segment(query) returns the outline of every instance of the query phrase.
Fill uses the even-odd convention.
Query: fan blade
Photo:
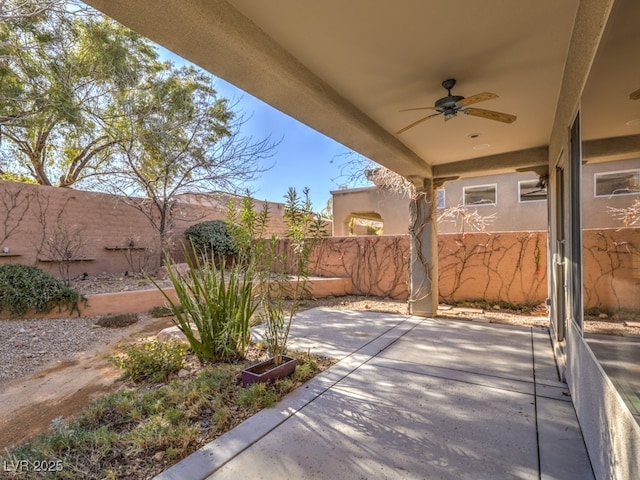
[[[417,108],[412,108],[399,110],[399,112],[413,111],[418,110],[435,110],[435,108],[433,107],[415,107]]]
[[[640,99],[640,89],[638,89],[630,94],[630,99],[635,100],[636,100]]]
[[[465,106],[476,103],[492,99],[498,98],[498,95],[488,92],[483,92],[485,93],[480,93],[463,99],[455,103],[460,106]]]
[[[395,133],[396,134],[400,134],[411,128],[412,128],[430,118],[440,115],[441,113],[437,112],[439,113],[432,114],[422,118],[408,125]]]
[[[481,109],[473,108],[469,108],[462,110],[465,114],[476,116],[489,119],[506,123],[513,123],[517,118],[516,116],[504,113]]]

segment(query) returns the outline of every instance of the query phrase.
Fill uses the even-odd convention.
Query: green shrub
[[[97,320],[96,324],[103,327],[110,328],[119,328],[128,326],[133,324],[138,321],[138,315],[134,313],[127,313],[129,314],[110,315],[101,317]]]
[[[154,318],[160,318],[172,315],[173,313],[171,309],[165,306],[156,306],[151,309],[149,313]]]
[[[191,226],[185,232],[185,236],[188,244],[192,244],[200,254],[207,254],[215,258],[220,256],[224,257],[236,254],[236,249],[232,238],[228,230],[227,222],[223,220],[214,220],[199,223]]]
[[[264,408],[272,407],[277,402],[278,398],[276,391],[272,388],[268,388],[265,383],[254,383],[239,393],[236,399],[236,404],[241,407],[258,410]]]
[[[184,358],[188,349],[187,345],[176,341],[162,342],[155,340],[143,340],[127,347],[124,352],[124,356],[113,357],[112,361],[119,368],[123,369],[126,377],[135,382],[149,381],[154,382],[165,382],[171,374],[178,372],[184,366]]]
[[[66,286],[62,282],[34,266],[15,264],[0,265],[0,311],[7,310],[10,315],[23,316],[27,311],[32,310],[36,313],[47,313],[57,306],[61,310],[67,309],[71,313],[76,311],[80,314],[79,305],[80,301],[86,303],[86,299],[79,293]]]

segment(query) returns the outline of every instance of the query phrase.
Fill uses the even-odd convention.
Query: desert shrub
[[[71,314],[75,311],[79,312],[79,302],[86,302],[85,298],[78,292],[66,286],[59,280],[34,266],[15,264],[0,265],[0,311],[7,310],[10,315],[23,316],[27,311],[32,310],[36,313],[46,313],[57,307],[61,310],[67,309]]]
[[[128,326],[133,324],[138,321],[138,315],[134,313],[127,313],[129,314],[110,315],[101,317],[96,321],[97,325],[108,328],[119,328]]]
[[[172,315],[173,314],[172,310],[168,307],[164,306],[156,306],[151,309],[149,313],[154,318],[160,318]]]
[[[223,220],[214,220],[199,223],[191,226],[185,232],[185,236],[187,240],[187,244],[192,244],[200,254],[206,253],[215,258],[220,256],[224,257],[236,254],[236,249],[232,238],[228,230],[227,222]]]
[[[123,369],[125,377],[135,382],[149,381],[154,382],[166,381],[170,375],[179,371],[184,366],[184,357],[188,349],[186,345],[178,341],[162,342],[155,340],[144,340],[131,345],[126,348],[123,356],[114,357],[113,362],[117,367]]]

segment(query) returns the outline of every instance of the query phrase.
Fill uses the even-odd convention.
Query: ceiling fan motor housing
[[[445,111],[445,110],[458,107],[457,102],[465,98],[464,97],[455,95],[450,95],[440,99],[435,102],[435,106],[436,110],[441,111]]]

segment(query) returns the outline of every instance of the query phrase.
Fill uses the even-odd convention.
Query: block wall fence
[[[496,232],[492,233],[438,234],[439,299],[444,303],[465,300],[483,300],[516,304],[538,305],[545,302],[548,296],[547,271],[547,232]],[[391,236],[332,237],[321,240],[315,250],[311,274],[321,276],[348,277],[352,279],[355,294],[378,296],[404,300],[408,298],[409,236]],[[585,230],[583,234],[584,254],[584,298],[585,308],[607,311],[629,310],[640,311],[640,298],[635,294],[640,284],[640,228]]]
[[[74,277],[87,273],[93,275],[102,273],[154,271],[161,265],[160,240],[148,217],[134,205],[135,200],[101,193],[0,181],[0,263],[17,263],[35,265],[58,277],[63,276],[60,270],[60,250],[66,248],[73,260],[65,263],[70,267],[69,276]],[[202,221],[225,218],[229,199],[238,197],[212,194],[208,196],[198,195],[183,196],[174,209],[170,254],[178,260],[182,258],[182,243],[184,239],[184,232],[189,226]],[[283,204],[270,202],[270,232],[278,234],[285,231]],[[262,209],[262,202],[256,201],[256,209]],[[141,200],[137,200],[139,206],[144,207]]]
[[[134,272],[142,270],[153,272],[160,266],[159,239],[148,218],[138,209],[122,198],[105,194],[0,181],[0,263],[17,263],[35,265],[56,276],[62,275],[51,249],[65,243],[75,247],[69,275]],[[489,233],[444,234],[438,235],[440,296],[443,302],[482,299],[532,305],[543,303],[547,297],[547,232],[495,232]],[[408,274],[409,240],[408,235],[388,236],[327,237],[319,242],[314,251],[311,272],[313,276],[350,278],[353,284],[353,293],[398,299],[408,299]],[[640,310],[640,299],[634,293],[640,283],[640,228],[584,230],[584,257],[585,307],[607,310],[629,309]],[[171,253],[179,261],[184,231],[191,225],[205,220],[224,219],[229,195],[190,195],[175,210]],[[272,216],[271,233],[284,233],[283,205],[271,201],[269,205]]]

